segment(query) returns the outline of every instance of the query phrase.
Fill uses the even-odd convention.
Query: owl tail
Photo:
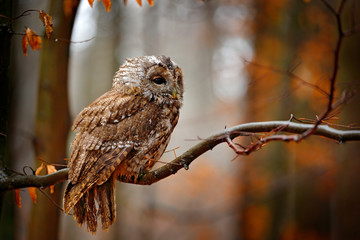
[[[65,191],[64,201],[64,205],[65,213],[68,213],[73,207],[73,216],[80,226],[86,222],[87,230],[93,233],[96,233],[98,216],[100,217],[102,225],[102,229],[107,230],[111,224],[112,225],[115,220],[116,216],[115,189],[115,177],[110,177],[104,184],[91,188],[83,194],[82,193],[84,189],[82,189],[81,183],[73,185],[72,183],[69,183]],[[73,199],[79,199],[74,203]],[[80,197],[79,198],[79,194],[82,194]]]

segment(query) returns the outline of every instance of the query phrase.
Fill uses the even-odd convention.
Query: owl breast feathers
[[[183,92],[182,70],[170,58],[163,56],[145,56],[129,59],[120,67],[113,80],[112,88],[80,112],[73,124],[73,131],[78,131],[72,143],[73,149],[68,163],[69,171],[69,183],[65,191],[64,200],[64,209],[67,214],[73,207],[73,216],[80,225],[86,222],[87,228],[92,234],[96,232],[98,218],[100,217],[103,229],[107,229],[115,221],[116,211],[114,192],[115,188],[115,180],[132,178],[135,182],[140,172],[151,167],[163,154],[169,142],[171,134],[178,121],[180,108],[182,104]]]

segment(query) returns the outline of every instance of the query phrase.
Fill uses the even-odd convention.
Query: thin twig
[[[330,83],[327,108],[324,112],[318,119],[315,123],[312,129],[310,129],[305,132],[301,134],[297,141],[301,141],[302,139],[306,138],[314,133],[318,127],[328,116],[333,110],[334,108],[333,104],[335,95],[335,86],[339,67],[340,51],[342,45],[344,34],[342,27],[341,16],[342,11],[346,0],[342,0],[337,11],[325,0],[321,0],[324,4],[336,18],[336,21],[338,33],[338,38],[334,52],[333,69],[330,79]]]
[[[64,213],[64,209],[49,195],[43,190],[44,189],[39,188],[40,192],[52,202],[52,204]]]
[[[253,66],[260,68],[268,69],[268,70],[276,73],[283,74],[289,76],[289,78],[295,79],[296,80],[302,84],[314,89],[315,90],[324,95],[327,97],[330,95],[324,90],[318,86],[307,81],[303,79],[297,75],[292,72],[293,70],[284,71],[273,66],[267,66],[257,63],[246,60],[244,60],[244,62]]]

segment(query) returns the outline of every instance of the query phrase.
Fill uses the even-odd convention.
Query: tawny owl
[[[67,214],[73,207],[73,216],[80,225],[86,223],[88,231],[96,232],[98,216],[101,220],[102,228],[106,230],[115,220],[116,215],[115,194],[115,183],[117,179],[131,178],[136,180],[141,172],[150,167],[161,157],[170,140],[170,135],[178,121],[180,108],[182,104],[183,92],[183,78],[181,69],[169,58],[164,56],[145,56],[129,59],[120,67],[113,80],[112,88],[80,112],[73,124],[73,131],[78,131],[72,143],[73,149],[68,163],[69,171],[69,183],[65,191],[64,200],[64,209]]]

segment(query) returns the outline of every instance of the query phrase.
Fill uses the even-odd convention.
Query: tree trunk
[[[0,178],[7,175],[4,167],[10,167],[10,163],[8,157],[8,130],[10,111],[9,113],[10,107],[11,84],[8,75],[8,71],[10,60],[10,46],[12,34],[12,29],[11,22],[7,19],[2,17],[0,20]],[[14,224],[14,201],[12,201],[13,194],[7,194],[5,197],[5,192],[0,194],[0,239],[14,239],[14,230],[13,232]],[[0,0],[0,15],[12,18],[12,1]],[[4,202],[8,203],[6,207],[2,207]]]
[[[43,41],[42,51],[40,60],[41,68],[39,79],[38,105],[36,121],[35,146],[36,156],[36,166],[40,165],[39,158],[51,163],[66,164],[65,160],[67,147],[67,137],[70,124],[69,118],[67,78],[68,78],[69,43],[71,35],[76,9],[71,16],[64,16],[63,1],[58,1],[52,0],[49,13],[53,18],[55,23],[53,37],[51,40],[45,39]],[[29,229],[29,239],[57,239],[59,228],[59,215],[61,212],[53,202],[48,199],[45,195],[39,193],[37,203],[33,207],[31,220]],[[50,195],[48,190],[44,191],[61,207],[62,197],[62,184],[57,184],[55,188],[55,193]],[[56,37],[67,40],[63,41],[55,41]]]

